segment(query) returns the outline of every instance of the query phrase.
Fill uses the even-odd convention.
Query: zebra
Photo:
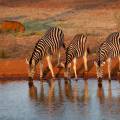
[[[71,64],[73,61],[73,68],[75,76],[76,80],[77,79],[77,75],[76,68],[77,60],[79,57],[83,57],[84,63],[84,67],[86,72],[88,71],[87,60],[87,49],[86,44],[87,36],[83,34],[76,34],[73,39],[70,43],[66,49],[66,58],[64,68],[65,66],[65,70],[64,74],[66,78],[67,76],[67,79],[69,75],[68,74],[70,71]]]
[[[52,74],[52,77],[55,78],[51,61],[51,56],[55,55],[53,54],[57,52],[58,52],[58,65],[60,65],[60,48],[64,47],[63,48],[65,49],[64,39],[64,35],[63,31],[59,28],[55,27],[50,27],[45,34],[41,37],[36,44],[31,57],[29,61],[29,70],[28,77],[29,75],[29,80],[33,80],[34,75],[36,66],[39,62],[40,64],[40,78],[44,77],[43,76],[43,64],[42,62],[44,58],[46,58],[48,63],[48,66]]]
[[[106,61],[107,61],[108,65],[108,78],[110,82],[111,80],[111,59],[117,57],[118,57],[119,61],[119,72],[120,70],[120,33],[118,32],[114,32],[110,34],[107,38],[100,46],[97,51],[96,57],[96,61],[94,63],[96,67],[96,72],[98,80],[102,79],[103,75],[103,71],[102,67],[103,67]]]

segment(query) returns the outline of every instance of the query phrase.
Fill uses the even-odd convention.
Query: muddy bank
[[[21,79],[27,79],[28,75],[28,66],[25,61],[25,59],[21,58],[23,59],[16,59],[4,60],[0,60],[0,79],[12,79],[12,80],[16,79],[20,80]],[[88,59],[88,72],[85,76],[85,77],[90,78],[96,78],[96,69],[94,65],[94,61],[93,60],[94,56],[90,56]],[[118,63],[118,59],[113,59],[112,64],[112,78],[114,79],[118,79],[118,65],[119,67]],[[84,69],[83,60],[81,59],[79,59],[77,65],[77,71],[78,77],[84,77]],[[64,69],[62,68],[57,68],[56,65],[56,61],[53,61],[54,71],[57,79],[58,78],[63,78],[64,76]],[[44,78],[48,79],[51,78],[51,74],[46,61],[44,61]],[[36,71],[34,80],[35,79],[39,79],[39,65],[38,65]],[[104,78],[107,78],[107,63],[104,67]],[[71,77],[74,77],[73,71],[72,69]]]

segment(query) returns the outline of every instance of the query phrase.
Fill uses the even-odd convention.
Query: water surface
[[[34,87],[29,88],[27,82],[28,81],[23,81],[17,82],[19,81],[5,82],[0,82],[0,120],[120,120],[120,83],[117,81],[112,81],[111,84],[107,81],[103,81],[103,86],[102,88],[98,88],[97,84],[97,80],[83,80],[81,79],[76,82],[77,81],[72,80],[65,83],[63,79],[54,81],[52,80],[48,82],[43,82],[35,81],[34,83]]]

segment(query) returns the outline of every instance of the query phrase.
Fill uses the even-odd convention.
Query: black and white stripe
[[[65,64],[66,72],[66,76],[68,76],[68,71],[70,67],[72,62],[73,62],[73,68],[75,75],[76,79],[77,78],[76,67],[76,62],[78,61],[76,61],[79,57],[83,57],[84,59],[85,72],[86,70],[87,72],[87,54],[86,43],[87,37],[83,34],[79,34],[75,35],[73,39],[69,45],[66,50],[66,59]]]
[[[119,32],[115,32],[111,34],[107,37],[106,41],[105,41],[102,43],[97,51],[96,60],[95,64],[96,66],[97,76],[98,78],[102,78],[103,74],[103,72],[102,67],[107,60],[108,64],[108,76],[110,81],[111,77],[111,58],[118,57],[119,59],[119,71],[120,69],[120,34]]]
[[[55,54],[53,53],[60,52],[60,48],[62,47],[65,48],[64,39],[64,34],[62,30],[58,28],[54,27],[51,27],[39,41],[38,39],[38,42],[36,44],[33,52],[29,62],[30,69],[29,73],[29,77],[33,78],[35,70],[35,68],[39,61],[40,63],[40,76],[41,78],[43,73],[42,68],[43,68],[42,61],[45,56],[47,58],[49,67],[52,73],[53,78],[54,76],[54,75],[52,67],[51,60],[50,61],[51,57],[49,57]],[[58,53],[59,55],[60,58],[60,53]],[[59,63],[59,60],[58,61]]]

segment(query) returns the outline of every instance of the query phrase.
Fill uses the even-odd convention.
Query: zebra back
[[[64,42],[64,34],[62,30],[56,27],[52,27],[49,29],[48,30],[41,39],[39,39],[35,46],[34,50],[31,57],[30,62],[30,64],[33,59],[34,59],[36,64],[40,61],[38,60],[42,60],[44,56],[45,57],[47,55],[52,55],[56,52],[58,52],[56,51],[62,47],[64,48],[65,47]]]
[[[97,51],[97,58],[96,59],[98,60],[96,60],[99,66],[101,65],[99,64],[101,64],[106,61],[106,60],[109,56],[110,58],[115,57],[120,55],[120,33],[119,32],[115,32],[111,34],[107,37],[107,38],[100,46]]]
[[[84,55],[85,50],[86,48],[86,44],[85,46],[87,38],[84,34],[78,34],[76,35],[75,35],[73,39],[70,43],[66,50],[66,59],[65,66],[67,67],[68,64],[72,62],[72,60],[76,57],[77,58]]]

